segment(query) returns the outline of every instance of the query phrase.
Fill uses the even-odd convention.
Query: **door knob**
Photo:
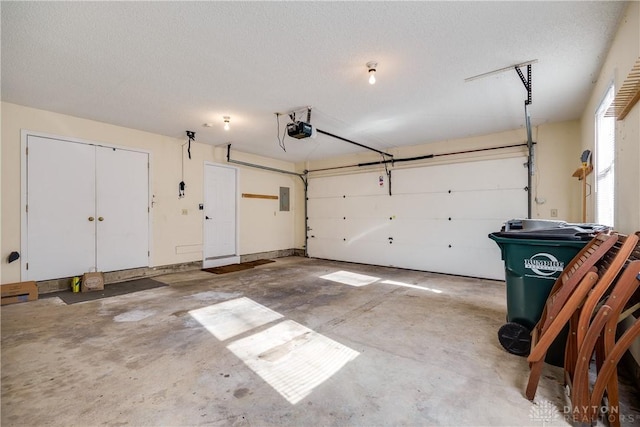
[[[98,221],[102,221],[105,219],[102,217],[98,217]]]
[[[90,221],[94,221],[94,217],[91,216],[87,219]]]

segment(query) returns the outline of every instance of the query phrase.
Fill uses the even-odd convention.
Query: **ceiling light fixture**
[[[230,119],[230,117],[229,116],[225,116],[223,117],[224,123],[224,130],[227,131],[230,129],[230,123],[229,125]]]
[[[371,61],[366,64],[367,69],[368,67],[369,79],[369,84],[373,85],[376,81],[376,79],[375,75],[377,66],[377,62],[373,61]]]

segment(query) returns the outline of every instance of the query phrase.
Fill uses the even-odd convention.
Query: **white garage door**
[[[504,220],[527,217],[527,180],[526,157],[512,158],[392,170],[392,197],[388,193],[388,178],[379,171],[327,177],[310,178],[308,190],[308,255],[313,257],[493,279],[504,279],[504,269],[499,249],[486,235],[499,230]]]

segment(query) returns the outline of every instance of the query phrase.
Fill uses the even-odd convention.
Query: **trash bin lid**
[[[521,239],[557,240],[574,241],[587,241],[592,239],[598,232],[607,232],[610,228],[604,225],[592,224],[576,224],[564,223],[564,225],[558,225],[548,228],[543,228],[531,230],[503,227],[502,231],[491,234],[499,237]]]
[[[522,219],[522,229],[528,231],[532,231],[536,230],[563,227],[567,225],[566,221],[553,220],[543,219]]]
[[[521,230],[532,231],[542,229],[546,229],[562,227],[567,226],[567,222],[559,220],[539,219],[511,219],[504,224],[502,231]]]

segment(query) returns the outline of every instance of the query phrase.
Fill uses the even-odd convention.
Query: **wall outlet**
[[[558,209],[550,209],[550,217],[554,218],[557,217],[558,217]]]
[[[182,209],[182,215],[188,215],[188,209]]]

